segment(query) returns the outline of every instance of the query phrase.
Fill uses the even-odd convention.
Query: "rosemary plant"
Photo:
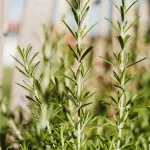
[[[118,93],[116,98],[110,95],[108,95],[109,97],[112,101],[112,105],[115,106],[116,110],[116,114],[114,115],[115,123],[116,124],[112,123],[110,124],[116,127],[118,132],[117,133],[118,135],[116,141],[113,145],[114,149],[120,150],[129,148],[133,147],[134,143],[132,143],[130,137],[126,138],[125,135],[125,131],[124,131],[127,127],[127,121],[129,121],[131,111],[134,107],[133,106],[133,102],[137,99],[137,94],[135,95],[129,94],[130,92],[128,89],[127,84],[133,77],[135,75],[128,76],[129,73],[128,70],[130,67],[142,61],[147,58],[144,58],[135,62],[132,62],[133,59],[135,54],[132,52],[128,52],[126,48],[128,43],[132,38],[133,37],[129,34],[129,30],[139,18],[139,16],[133,23],[129,24],[128,22],[128,18],[126,16],[129,11],[134,5],[138,1],[133,2],[129,7],[127,7],[126,2],[126,0],[122,0],[122,4],[123,5],[119,6],[112,1],[112,4],[117,8],[119,12],[121,17],[121,21],[117,21],[118,25],[117,27],[111,20],[110,20],[106,18],[112,25],[112,27],[116,30],[117,34],[116,38],[119,44],[121,49],[119,53],[113,53],[113,55],[116,61],[115,63],[111,62],[108,60],[102,57],[101,58],[108,63],[115,67],[115,70],[113,71],[114,81],[114,86],[118,89]]]
[[[18,85],[22,87],[29,92],[29,96],[26,94],[26,98],[32,102],[30,106],[31,110],[31,118],[28,119],[32,121],[30,121],[28,127],[32,128],[33,132],[24,132],[24,140],[19,143],[22,143],[21,149],[26,149],[27,146],[29,150],[30,149],[35,148],[48,149],[46,150],[59,148],[61,145],[61,138],[59,138],[58,133],[68,131],[67,127],[63,130],[63,121],[61,124],[60,120],[63,120],[63,100],[65,95],[59,91],[58,79],[56,77],[57,70],[58,70],[63,66],[62,62],[60,63],[53,59],[54,54],[57,55],[57,50],[59,42],[63,36],[63,34],[58,34],[54,36],[53,32],[54,29],[44,25],[45,41],[43,48],[43,54],[42,52],[43,59],[41,59],[41,66],[39,66],[40,62],[38,59],[38,52],[32,55],[32,48],[30,45],[25,49],[21,49],[18,45],[17,49],[20,57],[20,59],[16,58],[12,56],[20,65],[15,67],[24,77],[23,84],[17,83]],[[37,142],[38,139],[41,142]],[[64,138],[62,134],[61,137]],[[60,143],[57,141],[60,140]],[[59,117],[57,117],[58,115],[59,113]]]
[[[69,30],[73,37],[76,39],[77,43],[75,48],[74,48],[70,45],[68,45],[71,52],[73,56],[76,61],[76,70],[70,69],[72,73],[72,77],[71,77],[64,75],[67,78],[74,84],[74,90],[69,87],[67,87],[68,92],[67,93],[70,102],[71,100],[74,105],[74,109],[70,111],[67,115],[70,122],[75,132],[75,136],[78,138],[72,142],[75,143],[75,149],[79,150],[84,149],[86,148],[87,138],[85,138],[85,134],[84,132],[87,127],[95,120],[96,120],[96,117],[94,117],[87,112],[85,111],[85,107],[91,104],[93,102],[87,102],[87,101],[93,94],[86,90],[84,83],[87,77],[90,70],[90,68],[86,69],[84,65],[85,59],[85,58],[90,52],[93,48],[93,46],[88,46],[83,43],[83,40],[87,34],[97,23],[92,26],[91,28],[87,29],[87,25],[84,25],[84,21],[86,16],[87,16],[89,9],[89,4],[90,0],[76,0],[75,2],[77,7],[75,8],[69,0],[66,0],[69,4],[71,8],[75,21],[77,25],[77,29],[75,29],[71,27],[63,20],[64,23]]]

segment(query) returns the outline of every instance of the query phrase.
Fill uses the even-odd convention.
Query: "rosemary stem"
[[[121,142],[123,131],[125,121],[123,117],[125,113],[125,105],[124,107],[125,103],[125,99],[126,100],[125,96],[125,92],[123,92],[123,96],[122,94],[119,105],[119,119],[118,134],[118,139],[119,137],[117,144],[117,150],[121,150]],[[121,52],[121,58],[120,69],[119,69],[122,76],[121,85],[122,89],[126,88],[125,87],[124,82],[125,84],[125,77],[126,73],[125,70],[126,72],[125,67],[125,48],[123,48]],[[124,29],[123,31],[124,21],[122,22],[121,33],[120,32],[122,39],[124,38],[125,34]]]
[[[77,134],[77,145],[78,143],[77,148],[77,150],[80,150],[81,148],[81,124],[80,120],[81,116],[81,112],[80,108],[81,106],[81,102],[79,101],[82,89],[82,85],[81,81],[82,83],[81,79],[82,79],[81,73],[80,71],[77,81],[77,89],[78,105],[78,119]],[[79,22],[78,27],[78,32],[77,30],[78,38],[77,40],[79,51],[81,51],[81,46],[82,42],[80,33],[81,31],[81,25]],[[79,3],[78,8],[79,12],[78,16],[79,14],[79,18],[78,22],[82,21],[81,20],[81,13],[82,3],[83,2]],[[78,70],[81,64],[81,61],[80,63],[78,59]]]
[[[81,104],[80,100],[78,103],[78,123],[77,130],[78,138],[77,136],[78,140],[78,147],[77,145],[78,148],[76,149],[80,150],[81,144],[81,122],[80,124],[81,111],[80,110]],[[78,81],[77,86],[78,90],[77,93],[78,91],[77,97],[78,95],[78,100],[79,98],[82,90],[81,79],[81,73],[78,78]]]

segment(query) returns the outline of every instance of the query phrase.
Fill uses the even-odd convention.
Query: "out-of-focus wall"
[[[65,4],[68,4],[61,1],[51,0],[26,0],[25,3],[24,13],[23,18],[21,23],[20,28],[18,39],[18,43],[21,48],[25,48],[30,44],[31,44],[33,48],[33,52],[37,52],[37,51],[41,52],[42,48],[42,45],[44,41],[44,37],[43,30],[42,26],[45,24],[52,24],[54,13],[56,11],[56,3],[57,1],[57,5],[62,9],[59,9],[61,16],[60,14],[60,18],[64,13],[66,13],[68,8],[70,8]],[[27,104],[28,104],[28,100],[25,99],[24,95],[28,94],[20,87],[18,85],[12,84],[12,90],[11,109],[13,109],[17,106],[21,106],[22,108],[26,110],[28,109]],[[14,82],[18,82],[20,83],[22,82],[22,78],[20,74],[17,70],[14,70],[13,73],[13,84]]]
[[[0,0],[0,85],[2,81],[2,74],[3,66],[2,62],[3,58],[2,59],[3,53],[4,39],[4,35],[6,34],[8,27],[8,0]]]
[[[42,25],[45,24],[49,24],[51,23],[54,10],[55,6],[55,0],[26,0],[25,3],[24,12],[22,20],[18,37],[18,44],[19,44],[21,48],[25,48],[30,44],[32,44],[33,48],[33,52],[40,51],[41,51],[42,45],[44,39]],[[28,105],[27,107],[28,102],[29,101],[25,99],[24,95],[28,94],[22,88],[15,84],[12,84],[12,94],[11,105],[10,105],[12,110],[13,109],[18,106],[21,106],[23,109],[28,110]],[[22,83],[22,77],[18,71],[14,69],[13,74],[13,83],[16,82]]]

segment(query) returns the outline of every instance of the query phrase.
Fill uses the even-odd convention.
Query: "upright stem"
[[[123,131],[124,125],[128,115],[128,110],[127,113],[125,108],[126,100],[126,95],[125,91],[124,91],[121,97],[119,105],[119,119],[118,134],[118,139],[119,137],[117,144],[117,150],[121,150],[121,140],[123,135]],[[125,60],[125,48],[123,48],[121,52],[121,61],[119,70],[120,70],[121,75],[123,75],[121,81],[121,85],[122,89],[125,89],[125,81],[126,75]],[[123,20],[121,27],[121,31],[120,35],[122,38],[123,39],[125,38],[126,34],[123,29],[124,23],[125,23]]]
[[[78,144],[77,149],[80,150],[81,144],[81,122],[80,124],[81,111],[80,110],[81,104],[80,100],[78,103],[78,119],[77,134],[77,139],[78,143],[77,141]],[[77,96],[79,100],[79,98],[82,90],[81,79],[81,74],[80,74],[77,81]],[[78,67],[80,67],[80,63],[78,63]]]
[[[121,120],[122,119],[125,112],[123,111],[125,111],[124,107],[125,101],[125,93],[123,93],[122,97],[121,97],[119,109],[120,113],[119,116],[119,120]],[[122,135],[124,124],[124,120],[120,122],[118,128],[119,131],[118,136],[119,137],[117,145],[118,149],[116,150],[120,150],[121,145],[121,141]],[[124,57],[125,53],[123,48],[121,55],[121,63],[120,67],[121,75],[123,73],[125,66],[124,61]],[[122,78],[121,85],[124,90],[125,86],[125,84],[124,86],[125,80],[125,73],[124,73]]]
[[[74,8],[70,2],[68,2],[70,5],[71,6],[74,17],[77,24],[77,30],[75,31],[70,28],[64,20],[64,22],[67,27],[71,32],[74,37],[75,37],[77,41],[76,50],[70,46],[71,50],[77,62],[77,70],[72,72],[75,75],[73,75],[76,82],[75,94],[74,97],[76,97],[76,100],[74,100],[74,104],[75,104],[77,111],[78,109],[77,116],[77,124],[75,127],[77,137],[76,148],[77,150],[81,150],[82,146],[82,142],[84,139],[84,134],[82,133],[83,127],[83,122],[81,122],[81,118],[84,117],[82,113],[83,108],[81,108],[85,102],[86,101],[82,101],[84,96],[82,95],[84,90],[83,88],[83,84],[84,84],[82,81],[85,76],[83,65],[83,60],[93,47],[92,46],[87,48],[85,46],[82,42],[83,39],[90,30],[92,27],[88,30],[87,28],[86,30],[86,25],[83,25],[84,20],[89,10],[89,5],[88,7],[89,0],[85,0],[85,3],[83,2],[84,0],[75,0],[76,4],[77,4],[77,8]]]
[[[82,102],[78,101],[78,119],[77,134],[77,144],[78,142],[77,150],[80,150],[81,146],[81,125],[80,121],[81,115],[80,106],[81,108],[81,103]],[[82,89],[82,82],[81,84],[82,80],[81,82],[82,78],[81,73],[80,71],[77,81],[77,96],[79,100],[80,98],[80,97]],[[80,34],[81,27],[80,23],[78,25],[78,29],[77,33],[78,35],[78,39],[77,39],[79,51],[81,50],[81,46],[82,42]],[[81,11],[82,6],[80,2],[78,5],[78,11],[79,9],[78,16],[79,14],[79,19],[78,21],[80,22],[81,18],[81,13],[80,15]],[[80,67],[81,63],[81,62],[78,61],[78,68]]]

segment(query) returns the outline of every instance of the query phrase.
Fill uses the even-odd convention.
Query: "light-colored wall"
[[[7,32],[8,26],[8,0],[0,0],[0,86],[2,82],[2,74],[3,66],[2,61],[3,57],[2,59],[3,53],[4,38],[3,34]]]
[[[25,3],[24,14],[23,19],[21,25],[21,27],[18,38],[18,43],[20,47],[24,47],[26,48],[30,43],[33,47],[33,52],[41,51],[42,45],[42,44],[44,40],[42,25],[45,24],[50,24],[52,20],[55,6],[55,0],[26,0]],[[20,74],[16,69],[14,69],[13,76],[12,91],[12,95],[11,104],[10,106],[12,111],[15,107],[20,106],[24,109],[27,110],[28,110],[28,105],[27,107],[28,101],[28,100],[24,98],[27,93],[22,88],[15,84],[13,83],[16,82],[22,83],[23,78]]]

